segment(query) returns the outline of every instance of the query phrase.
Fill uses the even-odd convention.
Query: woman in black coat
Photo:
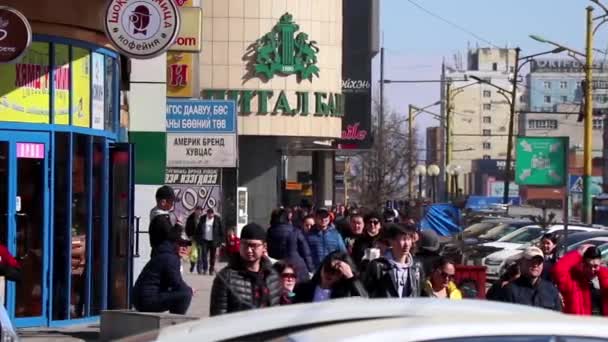
[[[309,279],[309,274],[314,272],[314,268],[311,257],[310,249],[306,240],[302,232],[289,223],[289,212],[284,209],[280,209],[273,212],[271,219],[271,226],[267,232],[267,244],[268,256],[274,259],[287,261],[295,267],[299,282],[305,281]]]
[[[335,251],[326,256],[321,265],[311,280],[303,283],[297,284],[294,290],[295,294],[295,303],[305,303],[318,302],[333,299],[357,296],[368,297],[366,290],[355,272],[355,268],[352,261],[346,252]]]

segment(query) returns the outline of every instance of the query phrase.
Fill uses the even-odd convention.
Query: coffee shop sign
[[[344,102],[342,94],[322,92],[308,92],[296,91],[291,98],[296,100],[289,101],[288,93],[286,91],[260,90],[239,90],[217,89],[209,89],[201,91],[204,99],[219,100],[234,100],[238,107],[238,112],[242,114],[256,113],[259,115],[269,114],[274,115],[280,114],[290,116],[306,116],[310,114],[314,116],[331,117],[342,117],[344,112]],[[254,98],[257,100],[257,108],[252,108],[252,102]]]

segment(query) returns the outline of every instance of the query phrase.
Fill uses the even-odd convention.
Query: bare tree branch
[[[370,150],[358,153],[353,159],[353,174],[352,181],[355,185],[359,204],[371,208],[380,208],[387,200],[400,199],[405,199],[407,195],[408,171],[414,168],[418,161],[416,130],[414,128],[413,147],[410,166],[410,152],[408,126],[408,122],[403,114],[391,111],[385,100],[384,110],[385,120],[383,133],[384,137],[382,147],[379,143],[377,123],[373,125],[375,143]],[[374,111],[374,117],[378,116],[379,107],[375,100]],[[379,161],[384,160],[384,167],[380,167]]]

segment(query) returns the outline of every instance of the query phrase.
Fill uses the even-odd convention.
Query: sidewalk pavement
[[[30,328],[18,329],[18,333],[22,341],[42,342],[43,341],[63,342],[72,341],[97,341],[99,336],[99,324],[90,324],[92,325],[74,326],[67,328]],[[204,318],[209,316],[209,302],[211,289],[214,277],[207,275],[189,274],[189,265],[184,264],[184,279],[196,292],[194,296],[190,307],[186,315]],[[217,271],[221,270],[226,264],[217,264]]]

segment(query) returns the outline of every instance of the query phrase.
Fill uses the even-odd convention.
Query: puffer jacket
[[[337,229],[331,226],[324,230],[320,230],[316,225],[306,236],[306,239],[309,245],[314,269],[317,270],[325,257],[332,252],[336,251],[347,252],[343,239]]]
[[[211,293],[210,312],[210,316],[214,316],[229,313],[253,309],[257,308],[254,303],[253,282],[248,276],[244,265],[239,255],[230,260],[229,265],[220,271],[216,276],[213,282]],[[279,306],[282,293],[282,286],[278,274],[273,270],[271,262],[264,257],[261,262],[261,268],[260,272],[263,272],[266,286],[265,290],[269,298],[269,306]]]
[[[581,315],[592,315],[591,293],[589,283],[583,274],[582,267],[583,258],[579,251],[575,250],[564,255],[553,267],[553,274],[554,280],[564,300],[564,306],[563,311],[567,313]],[[608,268],[604,266],[600,266],[598,274],[598,278],[600,286],[602,311],[604,316],[608,316]]]
[[[295,267],[299,282],[309,280],[308,274],[314,272],[314,268],[311,257],[310,249],[307,242],[304,237],[302,232],[291,225],[287,224],[277,224],[268,229],[267,234],[267,241],[268,255],[272,258],[280,260],[286,260]]]
[[[398,287],[392,265],[386,257],[381,258],[371,261],[367,267],[363,280],[364,285],[368,293],[370,298],[397,298],[401,297],[398,292]],[[425,278],[422,264],[414,257],[412,264],[409,268],[408,274],[410,286],[410,293],[408,297],[420,297],[422,293],[423,282]]]
[[[179,256],[176,252],[174,243],[167,241],[163,241],[157,246],[155,254],[145,266],[139,276],[133,288],[133,299],[134,303],[140,303],[157,297],[159,293],[188,291],[192,292],[191,288],[185,283],[181,275],[180,270],[181,261]]]

